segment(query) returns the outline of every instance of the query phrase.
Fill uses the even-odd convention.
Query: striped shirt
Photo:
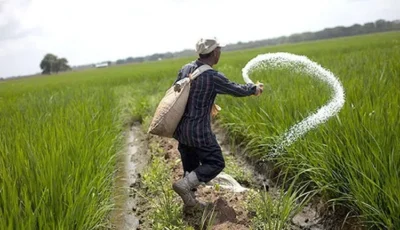
[[[208,146],[217,144],[216,138],[211,129],[211,111],[217,94],[226,94],[239,97],[249,96],[256,93],[256,86],[253,84],[238,84],[229,80],[221,73],[212,69],[204,72],[193,81],[192,81],[186,108],[181,120],[178,125],[173,137],[179,142],[189,146],[198,147]],[[204,64],[197,60],[182,67],[174,84],[178,81],[186,77],[197,68]]]

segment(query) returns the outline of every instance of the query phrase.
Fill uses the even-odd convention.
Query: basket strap
[[[208,66],[210,65],[205,64],[199,67],[191,74],[189,76],[190,81],[192,81],[196,78],[202,73],[205,71],[210,70],[208,69],[212,69],[212,67]]]
[[[188,83],[189,83],[196,78],[202,73],[207,70],[212,69],[212,67],[206,64],[203,65],[199,67],[186,78],[184,78],[175,83],[174,87],[174,91],[176,92],[180,92],[181,88],[182,85]]]

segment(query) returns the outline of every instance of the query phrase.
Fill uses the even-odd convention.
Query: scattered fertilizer
[[[295,73],[305,73],[326,83],[332,88],[333,94],[329,102],[300,122],[291,127],[280,137],[276,147],[270,154],[270,156],[275,156],[282,153],[282,148],[290,145],[296,141],[300,137],[312,129],[316,128],[319,125],[326,122],[329,118],[337,114],[343,106],[345,101],[345,95],[344,90],[339,80],[335,77],[333,73],[307,58],[308,57],[282,52],[276,53],[268,53],[259,55],[248,62],[242,70],[243,79],[247,83],[253,83],[249,76],[252,71],[262,69],[271,68],[275,69],[284,68],[289,68]]]

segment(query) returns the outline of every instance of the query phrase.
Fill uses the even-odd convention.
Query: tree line
[[[309,32],[299,33],[293,34],[289,36],[283,36],[275,38],[262,40],[243,43],[240,42],[236,44],[228,45],[223,49],[227,51],[233,50],[252,48],[275,45],[290,43],[295,43],[300,42],[327,39],[350,36],[360,35],[373,33],[393,31],[400,30],[400,20],[391,21],[379,20],[375,21],[377,22],[371,22],[363,24],[355,24],[349,27],[339,26],[332,28],[327,28],[323,30],[315,32]]]
[[[231,51],[245,49],[256,48],[283,44],[326,39],[375,33],[382,32],[395,31],[400,30],[400,20],[386,21],[381,19],[374,22],[370,22],[363,24],[355,24],[347,27],[343,26],[339,26],[332,28],[326,28],[322,31],[298,33],[288,36],[283,36],[275,38],[254,41],[246,42],[239,42],[235,44],[229,44],[223,48],[226,51]],[[118,65],[122,64],[139,63],[150,61],[155,61],[165,59],[185,57],[193,56],[195,54],[194,50],[188,49],[177,52],[156,53],[151,55],[138,57],[130,57],[123,59],[119,59],[114,62],[106,61],[109,63]],[[40,65],[44,74],[51,73],[55,73],[71,69],[68,65],[68,61],[64,58],[58,59],[54,54],[47,54],[42,61]],[[93,64],[86,65],[74,66],[74,69],[94,68]]]
[[[275,38],[246,42],[239,42],[235,44],[229,44],[223,49],[226,51],[231,51],[251,48],[255,48],[290,43],[295,43],[300,42],[334,38],[359,35],[373,33],[400,30],[400,20],[386,21],[381,19],[376,21],[363,24],[355,24],[349,27],[339,26],[332,28],[327,28],[321,31],[313,32],[296,33],[289,36],[283,36]],[[114,63],[116,64],[139,63],[147,61],[155,61],[163,59],[172,58],[186,57],[194,55],[194,50],[183,50],[183,51],[171,53],[172,52],[162,53],[158,53],[147,56],[139,57],[129,57],[125,59],[119,59]]]

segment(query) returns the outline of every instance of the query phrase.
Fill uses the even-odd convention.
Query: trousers
[[[202,182],[207,183],[218,175],[225,167],[225,163],[220,146],[216,143],[209,146],[199,147],[194,147],[179,143],[178,147],[181,157],[184,173],[188,172],[189,173],[193,171],[195,172],[199,181]]]

